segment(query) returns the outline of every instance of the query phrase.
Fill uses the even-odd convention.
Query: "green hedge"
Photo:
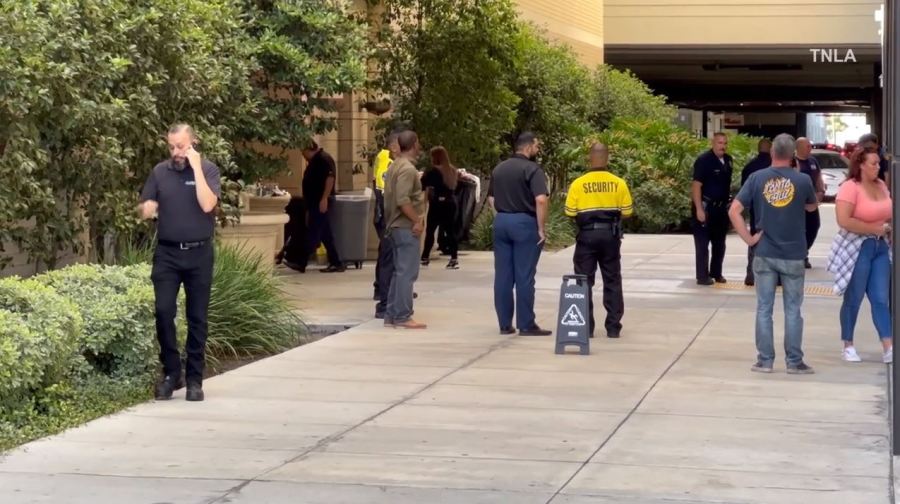
[[[154,307],[155,301],[153,287],[149,280],[150,270],[149,265],[139,265],[124,267],[114,267],[91,265],[78,265],[38,276],[35,280],[54,289],[58,293],[70,300],[77,308],[84,322],[84,328],[77,343],[82,356],[91,370],[117,378],[147,377],[155,371],[157,350],[152,336],[155,330]]]
[[[148,263],[123,266],[77,265],[24,280],[16,277],[0,280],[0,451],[119,410],[150,398],[157,368],[158,349],[155,336],[154,296]],[[217,247],[209,317],[208,360],[211,368],[216,369],[220,359],[246,358],[276,353],[302,342],[307,332],[281,291],[276,278],[260,264],[260,259],[241,249]],[[178,324],[182,342],[185,330],[182,298]]]
[[[0,280],[0,346],[2,353],[0,364],[0,413],[20,407],[43,390],[66,379],[76,361],[77,340],[82,328],[82,320],[73,304],[49,288],[33,280],[22,280],[15,277]]]

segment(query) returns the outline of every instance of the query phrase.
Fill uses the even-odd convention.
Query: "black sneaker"
[[[548,336],[552,335],[552,331],[542,329],[538,326],[534,326],[533,328],[526,330],[520,330],[519,333],[520,336]]]
[[[184,380],[180,378],[176,379],[174,376],[166,376],[156,385],[155,398],[157,400],[167,400],[171,399],[174,391],[184,387]]]
[[[717,277],[714,279],[716,283],[725,284],[727,283],[727,280],[723,277],[719,276],[721,277]]]
[[[307,266],[296,263],[290,261],[286,259],[283,259],[283,264],[289,268],[293,270],[297,271],[301,273],[305,273],[306,271],[306,267]]]
[[[764,373],[773,373],[773,368],[771,364],[767,365],[759,361],[751,367],[751,371],[755,372]]]
[[[697,281],[697,285],[704,286],[710,286],[714,285],[715,281],[711,278],[707,278],[705,279],[698,279]]]
[[[451,259],[448,263],[446,267],[446,269],[453,270],[457,270],[459,269],[459,265],[458,260],[454,259]]]
[[[812,266],[808,258],[807,257],[804,261],[805,270],[806,269],[812,269]]]
[[[786,370],[787,374],[814,374],[815,372],[812,367],[809,366],[802,362],[792,366],[788,366]]]
[[[422,258],[420,261],[421,266],[426,267],[428,267],[430,264],[430,259],[426,258]]]
[[[500,330],[500,334],[503,335],[512,335],[516,333],[515,329],[511,327],[507,328],[501,328]]]
[[[745,277],[744,284],[746,286],[754,286],[755,284],[755,279],[753,276],[749,275]]]
[[[194,382],[187,385],[187,389],[185,397],[187,401],[198,402],[204,400],[204,393],[202,389],[202,384]]]
[[[616,339],[620,338],[620,331],[608,331],[607,333],[607,337],[609,338]]]
[[[329,265],[327,268],[320,270],[323,273],[341,273],[346,271],[346,267],[343,265]]]

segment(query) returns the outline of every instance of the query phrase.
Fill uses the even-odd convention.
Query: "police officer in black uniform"
[[[214,213],[220,193],[220,177],[218,168],[195,151],[196,137],[188,124],[177,124],[168,131],[167,140],[171,158],[156,165],[150,174],[141,193],[139,210],[142,218],[149,219],[158,216],[158,243],[154,254],[151,278],[154,286],[156,327],[164,378],[156,386],[156,399],[164,400],[172,398],[173,391],[184,386],[181,369],[181,357],[177,344],[175,320],[177,307],[177,296],[182,283],[185,290],[188,331],[185,351],[187,355],[185,374],[187,385],[186,400],[191,401],[202,401],[204,397],[202,386],[207,335],[207,317],[212,281],[214,253],[213,244],[215,225]]]
[[[589,287],[590,334],[593,338],[595,327],[592,293],[598,264],[603,281],[603,303],[607,314],[605,326],[609,338],[619,338],[622,327],[621,321],[624,314],[624,302],[622,288],[621,263],[622,219],[633,215],[632,197],[625,181],[608,171],[608,149],[604,144],[594,143],[590,152],[591,171],[575,180],[568,191],[565,211],[568,216],[574,218],[578,229],[576,246],[573,258],[575,274],[587,275]]]
[[[727,152],[728,139],[724,133],[719,132],[714,135],[711,142],[711,149],[698,157],[694,164],[692,188],[692,220],[696,260],[696,279],[698,285],[712,285],[717,282],[727,283],[722,273],[725,254],[726,240],[729,225],[728,208],[731,192],[731,181],[733,169],[732,158]],[[710,258],[710,244],[712,249],[712,257]]]

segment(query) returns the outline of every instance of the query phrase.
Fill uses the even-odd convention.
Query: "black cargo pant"
[[[375,206],[373,222],[379,241],[379,260],[376,262],[375,275],[373,286],[376,299],[380,299],[381,268],[383,267],[380,257],[380,252],[381,248],[380,243],[384,240],[385,230],[384,198],[383,191],[375,188]]]
[[[205,352],[208,329],[207,319],[213,274],[214,252],[213,244],[208,240],[199,246],[188,248],[166,242],[158,244],[154,254],[151,277],[155,293],[155,313],[157,336],[160,349],[159,357],[163,367],[164,375],[173,377],[177,382],[181,375],[181,357],[177,344],[177,334],[175,320],[177,313],[177,298],[180,287],[184,285],[186,297],[186,314],[188,329],[185,348],[186,358],[185,376],[188,383],[202,383],[205,364]]]
[[[587,276],[590,289],[589,294],[590,330],[593,335],[595,328],[595,320],[593,310],[593,287],[595,283],[596,272],[599,266],[603,282],[603,304],[607,314],[605,322],[605,327],[608,333],[618,333],[622,326],[621,321],[624,314],[624,301],[622,288],[621,265],[621,239],[613,230],[613,226],[603,229],[583,229],[578,232],[576,246],[573,259],[575,273]]]
[[[711,278],[716,279],[723,277],[723,265],[726,248],[726,240],[729,224],[727,202],[715,202],[707,205],[706,211],[706,223],[700,223],[696,218],[696,211],[692,219],[696,261],[696,279],[700,281]]]
[[[300,259],[300,266],[305,269],[308,264],[309,259],[317,250],[320,245],[324,245],[327,253],[329,266],[340,267],[342,263],[340,256],[336,247],[329,218],[329,214],[332,210],[334,206],[334,198],[330,198],[329,203],[328,212],[322,213],[320,210],[318,201],[307,201],[307,214],[308,220],[305,252]]]
[[[806,212],[805,218],[806,220],[806,233],[807,257],[808,259],[808,253],[815,241],[819,232],[821,225],[820,211],[818,209],[813,212]]]

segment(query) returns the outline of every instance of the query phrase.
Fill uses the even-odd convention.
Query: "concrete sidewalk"
[[[693,281],[693,248],[690,236],[628,236],[625,243],[626,320],[622,340],[594,339],[591,356],[553,355],[553,338],[499,337],[492,307],[492,257],[474,252],[461,256],[462,270],[446,271],[438,260],[421,273],[417,317],[431,325],[425,333],[387,330],[371,318],[371,268],[340,275],[287,275],[288,288],[313,324],[363,323],[350,330],[207,381],[207,402],[148,403],[58,436],[29,444],[0,460],[0,503],[75,503],[505,503],[629,504],[634,503],[888,503],[892,497],[886,398],[886,372],[866,307],[862,312],[857,342],[864,364],[841,363],[836,297],[808,296],[805,305],[807,362],[818,370],[811,376],[786,376],[780,354],[774,375],[751,374],[755,301],[753,290],[697,288]],[[560,276],[571,271],[571,250],[545,255],[539,268],[538,314],[541,324],[554,329]],[[835,227],[828,222],[814,251],[809,286],[828,285],[823,259]],[[731,282],[742,281],[746,248],[732,238],[726,265]]]

